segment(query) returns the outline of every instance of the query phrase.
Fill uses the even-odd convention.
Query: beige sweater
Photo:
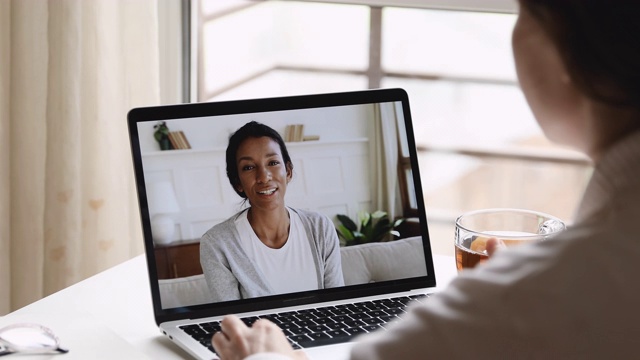
[[[396,327],[389,331],[367,335],[353,348],[352,359],[610,359],[637,358],[640,344],[640,224],[640,132],[636,132],[617,144],[607,152],[595,170],[578,211],[575,226],[551,241],[500,252],[484,266],[456,278],[447,289],[429,300],[426,305],[414,307]]]

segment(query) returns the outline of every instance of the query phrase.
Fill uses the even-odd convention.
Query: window
[[[468,210],[490,207],[519,207],[548,212],[570,222],[591,170],[588,160],[573,152],[554,146],[544,139],[518,87],[511,53],[510,34],[517,15],[510,13],[411,8],[414,1],[405,0],[403,8],[376,5],[377,0],[353,1],[363,5],[320,2],[223,0],[200,0],[192,9],[197,16],[196,37],[198,101],[210,101],[386,87],[403,87],[410,96],[430,233],[435,253],[453,254],[453,224],[457,215]],[[483,2],[489,8],[499,8],[504,1],[472,1],[473,6]],[[450,1],[453,8],[466,1]]]
[[[198,54],[199,60],[199,101],[284,95],[367,88],[368,36],[369,9],[365,6],[335,5],[316,3],[304,3],[285,1],[252,2],[248,1],[229,1],[229,7],[222,9],[220,4],[212,8],[208,0],[203,0],[200,17]],[[327,23],[332,24],[327,31]]]

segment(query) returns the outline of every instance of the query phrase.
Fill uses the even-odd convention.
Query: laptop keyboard
[[[380,329],[385,329],[385,326],[398,320],[398,316],[404,313],[409,303],[416,301],[423,302],[429,295],[414,295],[401,297],[376,300],[295,311],[283,312],[265,315],[240,318],[248,327],[259,319],[267,319],[278,325],[283,331],[294,349],[348,342],[356,336]],[[211,338],[215,332],[220,331],[220,321],[180,326],[180,328],[211,351],[216,352],[211,343]]]

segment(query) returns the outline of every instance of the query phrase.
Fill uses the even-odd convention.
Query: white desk
[[[60,338],[63,345],[68,347],[72,350],[64,356],[50,356],[37,355],[34,359],[48,359],[65,360],[86,358],[123,359],[141,358],[162,359],[188,359],[189,355],[168,339],[161,335],[154,321],[145,258],[141,255],[0,318],[0,327],[10,323],[23,322],[36,322],[51,327]],[[435,268],[437,277],[438,288],[445,286],[456,274],[454,258],[447,256],[434,255]],[[24,355],[19,359],[27,359]]]

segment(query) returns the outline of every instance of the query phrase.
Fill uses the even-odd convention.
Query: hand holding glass
[[[486,209],[466,213],[457,218],[455,228],[455,246],[456,264],[458,271],[468,268],[472,268],[489,257],[486,251],[486,243],[489,238],[496,238],[502,240],[507,247],[544,240],[564,230],[565,226],[564,222],[554,216],[535,211],[516,209]]]

